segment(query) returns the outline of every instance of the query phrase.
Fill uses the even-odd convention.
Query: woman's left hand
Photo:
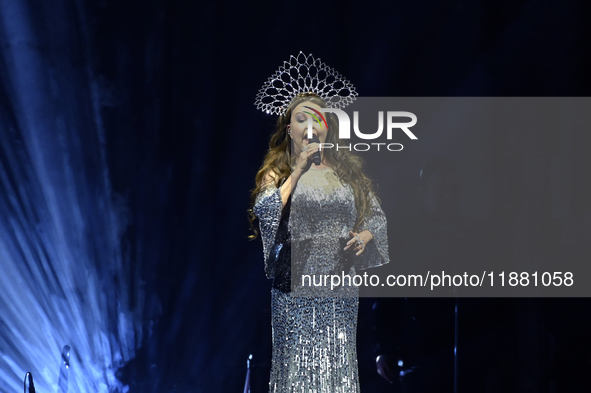
[[[350,250],[354,245],[354,251],[358,251],[356,253],[357,256],[361,254],[364,250],[367,243],[373,239],[373,235],[368,231],[366,230],[358,233],[351,231],[349,233],[350,240],[348,241],[346,246],[343,250]]]

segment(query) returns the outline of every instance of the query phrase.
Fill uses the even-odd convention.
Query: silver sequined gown
[[[358,291],[355,287],[345,296],[330,296],[330,289],[321,288],[322,296],[310,297],[295,296],[272,289],[272,305],[273,353],[269,392],[274,393],[330,393],[359,392],[359,385],[356,346],[356,338],[358,307]],[[331,168],[317,169],[313,166],[301,176],[292,195],[289,227],[293,241],[310,239],[310,252],[304,266],[304,274],[330,274],[342,264],[340,239],[349,239],[348,232],[353,229],[357,216],[352,189],[347,185],[343,185]],[[376,199],[372,197],[372,214],[365,221],[360,231],[367,229],[373,234],[374,238],[359,257],[355,257],[354,266],[348,271],[351,275],[360,270],[385,264],[389,262],[386,228],[386,218]],[[279,189],[272,186],[258,194],[253,212],[258,216],[266,263],[269,248],[273,243],[281,215],[282,203]]]

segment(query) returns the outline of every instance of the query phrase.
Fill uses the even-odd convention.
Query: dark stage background
[[[130,300],[143,335],[134,337],[139,349],[116,374],[134,392],[237,392],[243,389],[248,354],[253,354],[253,387],[267,378],[270,353],[270,282],[264,278],[261,241],[250,242],[246,211],[256,175],[276,118],[258,112],[252,103],[259,88],[284,60],[300,51],[316,55],[351,81],[362,96],[588,96],[591,92],[588,18],[583,1],[439,1],[225,2],[142,0],[29,0],[17,1],[0,0],[2,135],[2,169],[15,185],[42,181],[17,175],[34,160],[35,150],[9,161],[9,152],[36,139],[48,162],[70,154],[74,185],[84,180],[90,194],[106,189],[125,206],[128,224],[116,242],[128,257],[128,291],[145,294],[145,298]],[[590,210],[585,135],[571,134],[570,151],[560,153],[570,176],[562,183],[570,192],[557,202],[566,214],[555,216],[550,201],[519,192],[519,185],[531,178],[542,189],[553,186],[545,175],[548,163],[556,156],[553,137],[540,136],[529,150],[527,135],[515,138],[500,131],[493,147],[499,164],[509,169],[510,176],[499,175],[494,185],[508,189],[513,211],[501,206],[508,200],[494,199],[495,225],[515,231],[513,239],[528,239],[528,246],[520,248],[526,257],[548,251],[544,239],[554,235],[553,253],[564,256],[587,241]],[[586,392],[581,384],[589,368],[589,299],[523,299],[497,301],[507,313],[512,340],[492,335],[487,338],[508,347],[512,367],[500,367],[509,377],[516,392]],[[372,299],[361,299],[358,345],[362,391],[394,391],[374,371],[371,315]],[[89,226],[87,237],[101,239],[101,227],[92,226],[101,212],[89,202],[81,217]],[[499,391],[493,386],[474,388],[468,374],[462,392]],[[6,226],[16,212],[5,202],[2,219]],[[521,227],[513,226],[511,218],[526,215]],[[539,159],[541,167],[526,164],[532,154]],[[13,191],[4,187],[2,199],[9,202]],[[117,312],[107,306],[105,318],[116,318]],[[25,355],[21,359],[23,369],[34,367]],[[24,227],[35,237],[35,224]],[[20,387],[1,386],[3,393]],[[101,255],[100,241],[93,255]],[[75,135],[76,143],[62,141]],[[102,257],[88,259],[99,265]]]

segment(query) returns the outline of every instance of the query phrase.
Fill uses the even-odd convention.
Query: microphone
[[[312,156],[312,159],[315,165],[318,166],[321,164],[321,158],[320,151],[316,151]],[[315,135],[313,135],[309,142],[312,143],[320,143],[319,138]]]
[[[28,376],[29,384],[29,390],[28,388],[29,393],[35,393],[35,389],[33,379],[32,373],[31,372],[27,372],[25,376],[24,383],[24,389],[25,393],[26,393],[26,384],[27,378]]]
[[[34,386],[32,373],[29,373],[29,393],[35,393],[35,388]]]

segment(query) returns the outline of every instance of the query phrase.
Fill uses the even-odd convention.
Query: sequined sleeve
[[[253,209],[254,214],[256,215],[259,221],[259,228],[261,235],[263,246],[263,252],[265,264],[265,272],[268,278],[272,278],[269,274],[269,268],[267,265],[267,260],[270,248],[275,240],[276,233],[280,222],[283,205],[280,190],[273,186],[269,186],[257,195]]]
[[[387,222],[386,217],[375,195],[372,192],[371,199],[371,211],[369,215],[361,226],[360,232],[367,230],[372,233],[373,239],[367,245],[365,250],[355,264],[356,269],[362,270],[383,265],[389,263],[388,241],[387,234]]]

